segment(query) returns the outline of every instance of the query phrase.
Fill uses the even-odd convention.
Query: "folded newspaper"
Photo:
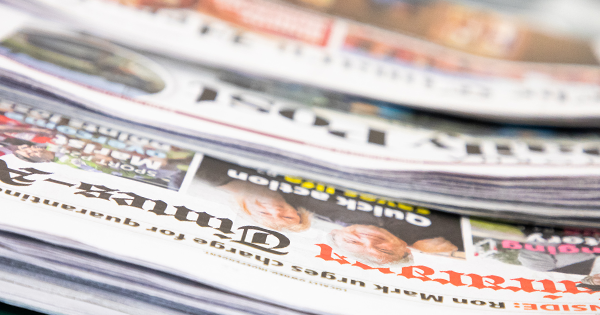
[[[513,17],[445,1],[317,0],[173,0],[2,0],[48,18],[58,20],[80,31],[112,40],[127,46],[201,63],[207,63],[248,73],[311,86],[315,88],[418,108],[493,120],[575,126],[585,124],[598,127],[600,118],[598,88],[600,73],[597,46],[593,40],[582,39],[576,34],[542,31],[538,25]],[[543,20],[553,20],[552,25],[572,25],[575,19],[568,21],[559,20],[553,10]],[[570,12],[597,12],[595,6],[589,11],[580,3],[569,6]]]
[[[526,219],[538,223],[574,222],[589,226],[599,226],[597,219],[600,147],[595,130],[582,129],[574,131],[509,127],[497,125],[476,125],[386,106],[361,103],[360,99],[339,97],[330,103],[330,95],[313,90],[296,90],[291,86],[213,67],[190,64],[150,53],[127,49],[87,34],[83,34],[7,9],[1,12],[3,21],[0,39],[0,77],[15,84],[47,93],[108,116],[123,118],[139,124],[236,149],[238,154],[253,152],[258,159],[270,157],[275,164],[316,174],[313,178],[348,188],[399,198],[415,204],[465,214],[474,214],[496,217]]]
[[[0,173],[0,262],[0,300],[55,314],[357,314],[410,312],[459,314],[577,312],[594,314],[600,312],[600,261],[600,232],[595,229],[554,229],[512,225],[476,220],[342,188],[323,182],[254,167],[251,160],[234,163],[174,144],[134,126],[85,117],[85,112],[74,110],[71,115],[56,113],[41,107],[4,99],[2,105]]]
[[[336,1],[112,1],[7,1],[49,18],[71,18],[57,23],[0,6],[0,213],[0,301],[54,314],[354,314],[414,312],[457,314],[575,312],[600,313],[600,240],[598,202],[600,143],[595,129],[564,130],[483,124],[419,112],[397,105],[405,100],[372,96],[348,82],[365,82],[368,63],[358,76],[336,71],[337,83],[326,69],[309,81],[298,77],[315,70],[294,58],[306,58],[310,47],[328,50],[331,64],[348,51],[341,42],[355,26],[382,33],[380,29],[291,7],[287,2],[365,22],[396,32],[410,32],[392,18],[368,20],[373,8],[389,9],[393,1],[349,1],[344,8]],[[410,87],[403,91],[371,78],[367,86],[418,99],[412,107],[453,106],[457,114],[478,100],[456,75],[489,65],[492,57],[505,60],[489,68],[493,89],[521,89],[526,82],[545,89],[550,85],[569,90],[561,97],[561,111],[570,111],[580,125],[598,120],[583,104],[578,112],[566,104],[580,91],[595,93],[595,80],[582,84],[581,76],[595,76],[595,66],[560,66],[548,78],[528,80],[532,72],[548,75],[550,59],[542,65],[524,59],[533,47],[525,39],[516,50],[503,50],[480,38],[459,47],[444,40],[457,39],[451,34],[422,34],[410,31],[436,44],[418,42],[438,56],[457,54],[474,61],[452,73],[416,67],[412,76],[446,76],[449,84],[463,84],[460,96],[432,92],[441,83],[431,80],[429,93]],[[332,29],[323,43],[306,43],[307,38],[296,37],[292,55],[281,40],[279,20],[265,24],[264,16],[277,16],[274,12],[285,12],[296,21],[330,20]],[[447,17],[426,27],[459,23],[465,18],[485,24],[491,17],[454,5],[434,1],[423,4],[403,3],[417,18],[425,11]],[[503,107],[502,117],[530,120],[531,107],[513,113],[509,107],[540,102],[554,107],[551,92],[539,100],[534,94]],[[499,101],[514,100],[497,90],[469,116],[488,116]],[[526,69],[504,85],[495,80],[510,64]],[[560,62],[579,63],[596,61],[558,51]],[[459,216],[467,213],[531,224],[511,224]],[[358,42],[367,61],[381,48]],[[509,37],[510,27],[502,20],[496,30]],[[556,119],[547,107],[537,122]],[[411,45],[415,38],[389,32]],[[291,23],[283,31],[304,35]],[[471,84],[484,74],[472,72]],[[319,49],[310,57],[319,64]],[[291,83],[272,79],[290,76]],[[528,30],[527,39],[541,35]]]

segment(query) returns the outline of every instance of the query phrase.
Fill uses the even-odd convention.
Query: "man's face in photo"
[[[335,244],[342,249],[359,257],[364,257],[371,261],[381,264],[395,263],[403,259],[410,251],[407,246],[407,243],[392,234],[386,230],[375,226],[367,225],[352,225],[339,230],[335,230],[331,232]]]
[[[301,220],[295,208],[288,204],[285,200],[259,196],[254,198],[249,198],[246,202],[246,210],[255,218],[260,222],[265,223],[269,226],[276,226],[287,227],[300,224]]]

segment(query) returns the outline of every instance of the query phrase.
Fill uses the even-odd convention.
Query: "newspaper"
[[[577,219],[591,225],[586,219],[597,215],[598,160],[600,156],[597,137],[593,130],[566,132],[538,129],[478,125],[467,127],[462,123],[423,114],[403,113],[349,99],[332,110],[314,103],[300,103],[299,100],[316,100],[319,94],[295,93],[281,85],[274,88],[276,96],[261,90],[264,85],[252,88],[253,77],[209,67],[180,62],[156,55],[129,50],[88,35],[75,33],[12,11],[6,11],[6,28],[0,44],[0,64],[5,78],[70,100],[88,108],[115,117],[126,117],[134,122],[231,147],[243,148],[260,156],[279,156],[274,162],[336,177],[333,184],[404,199],[415,203],[465,214],[479,213],[494,216],[511,216],[525,213],[538,219]],[[161,173],[176,172],[180,167],[178,158],[161,162],[171,165]],[[132,162],[142,164],[143,159],[131,155]],[[398,121],[380,118],[391,116],[404,117]],[[362,112],[372,112],[371,117],[358,116]],[[151,170],[145,177],[159,174]],[[143,174],[129,173],[134,178]],[[291,100],[276,95],[290,96]]]
[[[0,299],[43,312],[66,314],[166,314],[307,314],[302,312],[227,292],[166,273],[101,256],[92,247],[85,251],[57,245],[48,246],[48,243],[13,233],[2,232],[2,246],[0,257],[3,263],[0,269]]]
[[[230,314],[261,314],[261,309],[253,299],[269,302],[262,309],[262,314],[283,314],[275,306],[307,313],[342,314],[388,313],[400,307],[408,311],[478,314],[497,312],[524,313],[554,311],[598,312],[595,259],[598,252],[599,233],[595,230],[521,228],[465,218],[401,202],[347,190],[322,182],[232,163],[197,152],[190,162],[178,163],[185,174],[177,189],[141,178],[124,177],[121,172],[105,172],[101,166],[85,167],[78,163],[62,164],[56,155],[48,161],[41,153],[22,154],[8,139],[28,141],[46,135],[35,128],[55,115],[41,108],[29,108],[26,116],[39,118],[20,125],[17,115],[25,110],[13,106],[13,131],[5,133],[4,155],[0,156],[0,198],[2,202],[0,258],[7,263],[0,276],[2,283],[20,279],[31,288],[56,288],[40,296],[61,295],[63,300],[74,299],[63,312],[72,313],[87,302],[129,313],[127,301],[136,301],[157,313],[171,306],[180,312],[200,309],[210,313],[227,313],[227,295],[201,289],[200,284],[246,297],[230,302]],[[124,130],[94,124],[99,133],[89,132],[92,124],[81,118],[73,138],[83,141]],[[189,151],[142,134],[125,131],[132,139],[159,146],[167,156]],[[65,278],[100,296],[99,301],[114,301],[103,304],[83,300],[65,289]],[[2,294],[4,301],[22,292],[21,303],[31,300],[41,310],[46,309],[34,294],[25,300],[23,290]],[[63,115],[52,128],[63,133],[76,119]],[[74,156],[86,163],[88,155],[82,151]],[[46,141],[45,152],[51,152],[56,145]],[[11,277],[9,270],[29,271]],[[133,141],[124,147],[137,146]]]
[[[494,120],[579,126],[583,123],[597,127],[598,65],[594,45],[578,39],[540,32],[510,18],[467,8],[461,5],[436,2],[426,6],[417,6],[394,2],[357,0],[348,5],[346,1],[296,1],[240,0],[160,1],[64,0],[39,0],[30,2],[4,1],[31,9],[41,15],[58,19],[81,31],[113,40],[127,46],[173,56],[195,62],[206,63],[258,75],[343,93],[412,107]],[[362,23],[299,8],[282,2],[289,2],[357,19]]]
[[[214,65],[177,61],[161,55],[151,47],[125,47],[87,33],[0,7],[0,198],[0,301],[57,314],[217,314],[246,315],[359,314],[408,312],[461,314],[570,312],[599,313],[600,280],[600,234],[597,207],[599,143],[595,129],[557,130],[477,124],[404,109],[389,103],[271,79]],[[247,1],[188,1],[162,2],[165,6],[193,7],[195,11],[152,6],[153,1],[128,1],[126,5],[86,0],[72,7],[97,3],[100,18],[104,8],[139,16],[188,18],[216,18],[251,29],[253,24],[241,25],[235,16],[223,15],[221,4],[249,3],[265,9],[256,18],[271,14],[273,8],[293,8],[282,2]],[[455,19],[460,7],[431,1],[410,10],[448,10]],[[474,214],[512,219],[522,224],[493,222],[457,214]],[[482,55],[482,42],[456,48]],[[345,20],[333,20],[333,33],[354,24]],[[336,1],[311,1],[311,6],[335,8]],[[329,18],[304,11],[293,19]],[[505,51],[504,59],[524,58],[520,51]],[[254,15],[253,7],[229,7],[235,11]],[[366,2],[349,0],[347,10]],[[314,38],[310,45],[329,45]],[[428,39],[442,46],[442,37]],[[376,2],[385,9],[392,3]],[[559,227],[539,227],[545,222]],[[265,34],[272,23],[259,30]]]

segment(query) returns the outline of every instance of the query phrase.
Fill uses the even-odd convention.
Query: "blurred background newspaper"
[[[600,271],[600,138],[600,67],[598,49],[600,4],[594,1],[274,0],[1,0],[0,5],[0,210],[0,301],[50,314],[341,314],[394,313],[399,307],[410,312],[459,314],[555,312],[599,313]]]

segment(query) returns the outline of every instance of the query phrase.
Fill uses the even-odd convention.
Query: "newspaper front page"
[[[57,95],[112,117],[124,117],[136,123],[226,145],[246,148],[263,155],[277,156],[317,172],[332,174],[337,185],[413,200],[418,203],[461,213],[482,213],[482,209],[493,210],[495,215],[514,217],[516,213],[552,220],[558,218],[580,220],[596,216],[600,145],[592,129],[567,132],[544,129],[470,125],[423,114],[387,110],[385,106],[373,106],[352,99],[333,110],[313,103],[304,104],[276,96],[296,94],[295,100],[317,99],[316,95],[279,86],[274,87],[275,95],[253,85],[254,77],[215,68],[184,63],[156,55],[126,49],[90,35],[77,33],[14,12],[7,13],[0,48],[0,67],[5,78]],[[147,177],[158,185],[177,186],[151,177],[169,173],[148,169],[148,173],[127,176]],[[175,160],[166,163],[170,173],[182,168]],[[141,158],[132,155],[131,162],[145,165]],[[405,117],[399,122],[380,118]],[[358,117],[361,112],[371,113],[371,117]],[[65,135],[63,142],[76,144]],[[588,227],[596,222],[584,221]],[[362,175],[360,183],[353,179]]]
[[[0,67],[31,84],[85,104],[96,110],[115,116],[121,116],[163,129],[174,129],[194,135],[200,133],[273,148],[342,166],[370,170],[449,171],[460,173],[511,176],[594,175],[599,171],[595,166],[599,151],[594,133],[548,134],[548,130],[483,129],[476,136],[435,129],[435,121],[428,126],[393,124],[386,120],[363,118],[317,107],[311,107],[239,87],[221,79],[219,70],[182,63],[154,55],[145,55],[119,47],[89,35],[78,34],[16,14],[6,14],[7,21],[1,45]],[[522,136],[533,135],[530,142],[513,140],[510,132],[521,132]],[[240,80],[250,83],[252,78],[240,76]],[[360,104],[354,103],[355,111]],[[364,110],[372,110],[367,105]]]
[[[0,224],[3,230],[168,273],[302,311],[333,314],[392,313],[401,308],[405,311],[441,311],[451,314],[575,312],[596,314],[599,310],[596,260],[599,239],[597,230],[553,230],[497,224],[469,219],[368,194],[342,189],[327,183],[232,163],[176,147],[149,137],[15,103],[3,102],[4,117],[0,163],[0,198],[3,204]]]
[[[596,126],[599,70],[594,45],[581,40],[537,31],[514,19],[444,2],[434,2],[424,6],[363,0],[351,1],[298,1],[239,0],[163,1],[63,0],[59,1],[39,0],[32,3],[47,5],[51,9],[41,12],[39,7],[11,1],[48,17],[63,16],[62,21],[71,19],[70,26],[130,46],[196,62],[207,63],[260,75],[408,106],[489,119],[544,123],[579,126],[582,122]],[[113,20],[123,21],[118,26]],[[289,3],[307,7],[300,8]]]

